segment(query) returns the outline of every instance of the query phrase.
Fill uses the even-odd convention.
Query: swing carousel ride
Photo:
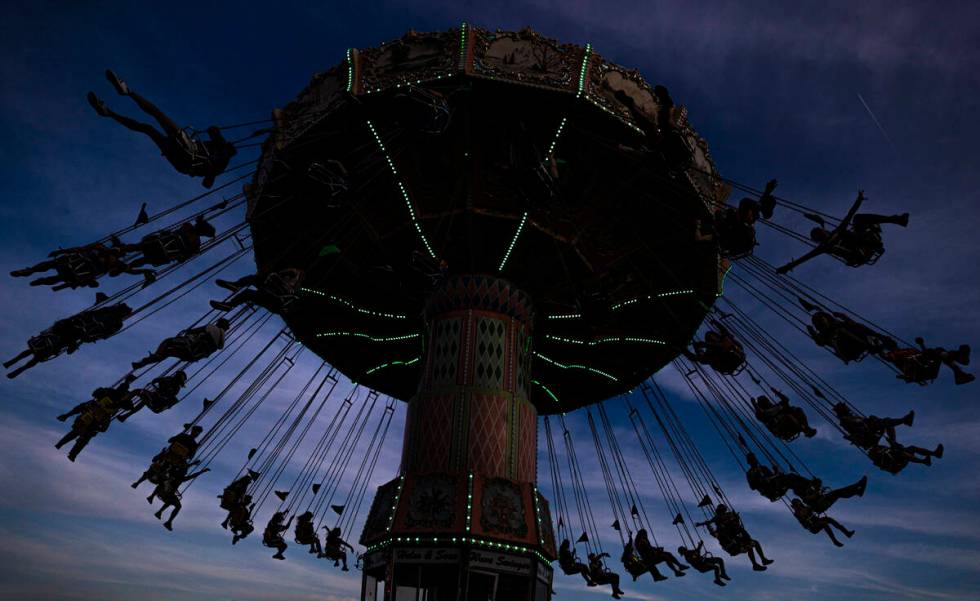
[[[759,190],[719,176],[703,141],[663,86],[650,87],[638,73],[606,61],[590,47],[559,43],[529,30],[492,32],[465,24],[447,32],[409,34],[376,48],[348,50],[342,63],[316,76],[294,101],[267,120],[208,129],[208,142],[177,125],[110,71],[111,84],[159,122],[164,132],[115,113],[93,94],[88,97],[98,114],[151,137],[178,171],[220,186],[151,216],[143,206],[136,223],[85,246],[55,251],[47,261],[12,274],[18,277],[55,270],[31,284],[63,288],[96,287],[127,274],[134,281],[31,339],[8,376],[134,326],[206,283],[228,291],[211,309],[59,420],[75,419],[58,448],[72,442],[71,461],[96,436],[144,409],[160,414],[193,395],[204,380],[228,382],[154,458],[134,487],[149,479],[171,530],[185,490],[197,480],[307,352],[317,355],[319,366],[247,454],[236,477],[218,496],[235,544],[265,523],[261,541],[283,560],[288,538],[347,571],[349,550],[362,574],[362,599],[395,599],[400,590],[430,598],[550,599],[554,560],[562,573],[621,596],[620,579],[602,544],[618,536],[622,567],[635,580],[648,572],[656,582],[695,569],[724,587],[730,579],[720,554],[746,555],[757,572],[772,563],[745,526],[654,374],[675,368],[754,490],[791,511],[803,528],[837,543],[854,533],[826,514],[836,500],[863,494],[867,479],[835,490],[824,485],[793,450],[792,440],[813,436],[819,419],[888,473],[941,458],[943,451],[898,443],[895,428],[914,419],[866,416],[723,292],[731,284],[847,364],[872,359],[908,383],[929,384],[947,365],[958,384],[968,383],[969,346],[952,350],[905,342],[787,273],[805,260],[839,260],[855,268],[872,264],[882,255],[881,224],[907,225],[908,217],[858,214],[863,194],[842,220],[774,195],[775,180]],[[401,465],[368,504],[366,498],[398,400],[407,403]],[[759,223],[810,247],[803,257],[777,268],[753,254]],[[599,528],[575,444],[593,446],[614,523]],[[646,465],[629,466],[614,424],[629,421]],[[537,486],[538,421],[543,426],[550,502]],[[777,221],[786,212],[799,212],[819,225],[807,238]],[[231,282],[216,277],[246,255],[254,257],[255,274]],[[592,440],[574,440],[566,424],[583,411]],[[230,157],[246,147],[260,146],[260,158],[227,168]],[[636,472],[653,474],[660,497],[638,489]],[[221,132],[261,124],[263,129],[229,142]],[[213,204],[216,193],[238,184],[243,192]],[[271,319],[285,322],[271,337],[257,336]],[[213,224],[243,212],[245,219],[219,231]],[[176,270],[192,275],[168,288],[162,282]],[[359,548],[342,538],[360,526]],[[242,370],[221,369],[237,354]],[[748,196],[729,205],[732,189]]]

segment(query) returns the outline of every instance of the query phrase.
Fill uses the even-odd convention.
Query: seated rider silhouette
[[[879,355],[897,348],[897,343],[892,339],[860,323],[843,313],[824,311],[802,299],[798,299],[803,307],[811,314],[811,324],[806,327],[810,336],[818,345],[826,347],[845,363],[860,361],[869,354]]]
[[[942,444],[937,445],[935,451],[911,445],[903,445],[893,441],[886,441],[888,444],[879,444],[872,447],[868,450],[868,455],[874,465],[879,468],[894,475],[900,472],[910,463],[916,463],[931,466],[933,458],[939,459],[943,457],[944,448]]]
[[[651,573],[655,581],[665,579],[656,567],[659,563],[664,563],[669,569],[673,571],[676,577],[681,577],[685,576],[684,570],[689,569],[689,566],[685,565],[678,561],[676,557],[662,547],[651,544],[646,529],[640,529],[636,535],[636,547],[641,559],[646,567]]]
[[[216,280],[216,284],[237,293],[229,299],[224,301],[211,300],[210,304],[213,308],[220,311],[229,311],[245,303],[255,304],[271,312],[282,315],[288,311],[290,306],[298,297],[299,290],[304,278],[303,270],[292,268],[288,268],[262,275],[256,274],[245,276],[234,281]],[[254,289],[248,287],[254,285]]]
[[[101,387],[94,390],[91,399],[76,406],[71,410],[57,417],[58,420],[64,422],[70,417],[77,416],[72,424],[70,431],[56,443],[55,447],[59,449],[69,442],[75,439],[75,443],[68,453],[68,460],[74,461],[87,444],[98,434],[107,431],[113,419],[117,413],[131,408],[132,404],[129,386],[135,378],[130,375],[123,379],[121,383],[114,387]]]
[[[726,571],[723,559],[711,556],[711,554],[704,549],[704,542],[699,540],[697,546],[693,549],[688,549],[684,546],[678,547],[678,553],[695,569],[701,573],[714,572],[714,583],[719,586],[726,586],[726,580],[731,580]]]
[[[632,534],[630,534],[622,552],[620,560],[624,567],[631,576],[634,582],[642,575],[648,571],[647,567],[636,553],[633,540]],[[654,573],[654,579],[657,580],[657,575]],[[661,575],[659,579],[667,579]]]
[[[124,320],[132,314],[132,309],[123,302],[111,305],[93,308],[56,321],[52,326],[27,341],[27,349],[11,359],[3,363],[4,368],[9,368],[27,358],[31,358],[26,363],[8,373],[7,377],[12,378],[40,363],[50,360],[64,353],[72,354],[83,344],[90,343],[109,338],[122,329]],[[101,302],[107,298],[100,293],[96,296],[97,302]]]
[[[270,547],[278,550],[272,557],[279,560],[285,560],[283,553],[288,547],[283,535],[288,529],[292,522],[292,516],[284,525],[285,512],[278,511],[273,514],[263,533],[263,546]]]
[[[732,511],[725,504],[720,504],[716,507],[713,517],[703,522],[695,524],[695,526],[706,526],[710,534],[716,538],[723,550],[733,556],[747,553],[754,571],[765,571],[767,566],[774,561],[766,558],[759,542],[752,538],[745,529],[738,514]]]
[[[162,132],[151,125],[121,115],[108,108],[105,103],[92,92],[88,93],[87,99],[99,116],[110,118],[131,130],[147,135],[157,146],[163,155],[178,172],[194,177],[203,176],[203,185],[207,188],[212,187],[215,178],[225,170],[230,160],[237,152],[234,146],[223,137],[219,128],[212,126],[207,129],[209,140],[205,141],[195,138],[169,118],[165,113],[149,101],[134,91],[111,70],[106,70],[106,76],[119,95],[130,97],[140,109],[155,119],[163,130]]]
[[[48,254],[50,258],[33,266],[11,272],[11,277],[24,277],[54,269],[56,274],[35,279],[30,282],[31,286],[49,285],[56,291],[68,288],[74,289],[82,287],[99,287],[98,279],[105,275],[112,277],[125,273],[144,276],[147,283],[152,281],[152,271],[132,268],[123,261],[125,250],[119,243],[108,246],[100,242],[83,246],[55,250]]]
[[[559,546],[558,557],[559,566],[566,575],[580,574],[586,582],[588,586],[595,586],[590,574],[588,566],[577,560],[575,551],[571,546],[569,539],[565,538]]]
[[[889,441],[896,441],[896,435],[895,428],[900,425],[912,426],[915,415],[915,411],[910,411],[901,418],[884,418],[873,415],[863,416],[856,414],[844,403],[838,403],[832,408],[844,433],[844,438],[859,448],[867,450],[877,445],[884,436]]]
[[[593,582],[598,585],[610,584],[612,588],[612,597],[619,600],[625,593],[620,589],[619,585],[620,579],[619,575],[605,567],[602,561],[603,557],[609,557],[609,553],[601,553],[599,554],[591,553],[588,555],[589,563],[589,572]]]
[[[746,478],[751,489],[757,491],[764,497],[774,502],[786,495],[789,490],[798,488],[801,490],[809,486],[810,480],[794,472],[784,473],[777,466],[773,469],[760,463],[758,459],[754,453],[748,452],[746,458],[749,468],[746,473]]]
[[[841,547],[844,545],[834,535],[833,529],[836,529],[848,538],[853,537],[854,531],[849,530],[833,518],[822,514],[822,513],[811,508],[805,504],[798,497],[791,500],[791,510],[794,516],[801,525],[813,535],[824,531],[836,547]]]
[[[745,353],[743,347],[723,325],[716,320],[711,320],[712,329],[705,333],[703,341],[696,341],[692,342],[693,352],[684,349],[685,356],[690,360],[710,367],[723,374],[736,374],[745,366]]]
[[[153,413],[161,413],[175,406],[180,400],[178,394],[187,382],[187,375],[183,370],[179,370],[172,374],[155,378],[144,388],[135,390],[131,393],[133,398],[138,400],[129,410],[121,414],[116,418],[121,422],[125,421],[144,407],[148,407]]]
[[[138,369],[164,360],[169,357],[175,358],[181,361],[192,362],[205,358],[224,347],[225,335],[230,326],[229,321],[223,318],[219,318],[214,323],[185,330],[177,335],[163,340],[155,350],[142,359],[132,363],[133,369]]]
[[[709,231],[705,232],[701,222],[697,223],[695,237],[699,240],[712,240],[717,242],[721,254],[728,259],[738,259],[751,254],[757,244],[755,226],[760,216],[767,220],[772,217],[776,201],[772,193],[777,184],[777,180],[769,180],[763,193],[758,200],[747,197],[742,199],[737,207],[722,205],[715,210]]]
[[[772,391],[780,400],[774,404],[767,396],[763,395],[752,399],[755,416],[773,435],[785,441],[792,441],[803,433],[808,439],[816,435],[816,430],[809,425],[807,416],[801,408],[791,405],[787,396],[773,387]]]
[[[297,517],[297,522],[294,539],[297,544],[305,545],[309,545],[309,553],[315,554],[319,557],[323,557],[323,552],[321,544],[313,523],[314,515],[311,511],[307,511]]]
[[[884,354],[883,358],[897,367],[902,372],[896,377],[907,382],[927,385],[938,377],[941,366],[946,365],[953,372],[955,385],[962,385],[974,381],[975,376],[964,371],[959,365],[969,365],[970,349],[969,345],[962,345],[955,351],[948,351],[941,347],[926,347],[923,338],[917,337],[915,341],[919,348],[909,348],[892,350]]]
[[[800,265],[822,254],[826,254],[836,257],[850,267],[857,267],[874,264],[884,252],[884,246],[881,236],[881,224],[894,224],[905,228],[908,224],[909,214],[887,216],[872,214],[858,214],[857,210],[866,198],[861,190],[854,203],[840,223],[831,230],[826,229],[826,223],[821,216],[807,213],[804,216],[820,225],[809,233],[811,240],[818,244],[810,252],[776,269],[777,274],[785,274]]]
[[[347,560],[347,555],[344,549],[346,548],[353,552],[355,548],[341,537],[341,530],[338,526],[332,529],[325,527],[323,528],[328,532],[323,547],[323,555],[326,559],[334,561],[335,568],[342,562],[342,571],[349,571]]]
[[[182,263],[201,253],[202,249],[202,237],[213,238],[217,235],[214,226],[203,217],[199,215],[193,222],[185,222],[174,228],[165,228],[143,236],[137,243],[121,245],[126,253],[139,253],[126,267],[132,269],[146,265],[157,267],[174,263]]]

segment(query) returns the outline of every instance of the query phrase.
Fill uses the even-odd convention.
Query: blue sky
[[[912,213],[909,230],[888,230],[886,256],[872,268],[852,270],[826,260],[804,265],[797,275],[907,339],[917,335],[946,346],[978,342],[980,194],[980,119],[980,5],[948,1],[940,11],[925,3],[863,2],[858,7],[838,3],[530,2],[115,3],[7,2],[0,28],[0,240],[0,273],[33,263],[53,247],[87,242],[129,223],[144,200],[156,211],[199,193],[199,185],[173,173],[147,141],[95,117],[83,98],[90,88],[130,115],[133,108],[112,94],[101,73],[110,66],[180,120],[199,127],[262,118],[296,94],[313,74],[341,61],[346,47],[371,46],[415,30],[447,29],[464,20],[483,27],[513,29],[528,25],[551,37],[593,46],[609,60],[638,68],[650,82],[666,84],[708,143],[720,172],[755,187],[778,176],[781,196],[841,215],[859,187],[867,191],[869,211]],[[141,495],[127,488],[162,442],[198,409],[192,402],[161,415],[140,415],[93,442],[74,465],[51,447],[64,427],[53,417],[125,371],[124,365],[200,314],[213,291],[206,287],[124,334],[1,383],[0,434],[0,599],[351,599],[359,583],[291,548],[286,562],[274,562],[254,538],[231,548],[214,498],[255,438],[303,383],[303,376],[288,378],[267,409],[187,495],[174,534],[162,530]],[[927,446],[944,441],[948,456],[929,469],[913,466],[896,478],[873,469],[856,451],[829,435],[795,443],[795,449],[826,482],[844,484],[867,472],[872,479],[865,498],[843,502],[832,513],[859,533],[841,550],[801,530],[788,514],[753,494],[675,375],[663,374],[669,394],[753,533],[777,562],[766,574],[751,573],[744,558],[729,560],[736,581],[723,592],[701,576],[628,587],[629,598],[876,599],[973,599],[980,590],[980,435],[976,385],[954,388],[946,375],[927,389],[904,385],[877,364],[841,365],[731,289],[731,298],[767,325],[865,412],[891,416],[916,408],[916,424],[903,438]],[[15,355],[29,336],[92,302],[90,291],[54,293],[6,278],[0,286],[1,354]],[[671,546],[665,513],[618,402],[609,405],[633,468]],[[800,247],[764,229],[758,254],[774,262],[800,252]],[[604,592],[559,579],[560,599],[591,599]],[[376,481],[391,478],[401,441],[390,436]],[[585,436],[583,415],[574,414],[569,423]],[[806,224],[782,213],[780,221],[802,230]],[[604,491],[596,484],[593,504],[603,508]],[[399,407],[391,432],[400,432],[403,407]],[[884,130],[878,128],[857,95],[866,101]]]

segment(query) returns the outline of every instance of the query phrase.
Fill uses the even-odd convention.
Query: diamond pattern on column
[[[416,461],[417,470],[424,472],[436,472],[448,470],[452,441],[452,432],[455,395],[433,395],[427,397],[421,411],[421,417],[426,435],[425,451]]]
[[[431,377],[429,381],[430,387],[438,387],[443,385],[455,383],[458,364],[458,356],[460,345],[460,333],[462,326],[462,319],[458,317],[438,321],[434,325],[430,351],[431,355]]]
[[[529,398],[530,390],[530,369],[529,371],[531,353],[524,351],[529,350],[527,330],[519,326],[515,351],[516,355],[516,379],[515,386],[517,396],[525,399]]]
[[[479,317],[477,321],[474,369],[474,385],[478,387],[491,388],[501,388],[504,384],[506,331],[505,321],[484,317]]]
[[[527,482],[533,482],[536,478],[535,468],[536,464],[536,452],[537,424],[536,413],[531,405],[527,403],[520,403],[518,410],[519,424],[518,446],[517,450],[518,456],[518,479]]]
[[[469,427],[469,464],[471,470],[487,475],[504,476],[506,468],[507,420],[508,399],[487,395],[471,395]]]

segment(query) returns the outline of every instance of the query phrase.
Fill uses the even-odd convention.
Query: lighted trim
[[[561,405],[561,403],[557,397],[547,386],[536,380],[532,379],[532,383],[541,387],[546,393],[556,404]]]
[[[533,555],[546,564],[551,564],[553,560],[549,560],[537,550],[521,545],[497,542],[491,540],[469,537],[407,537],[390,537],[380,542],[366,547],[366,552],[372,552],[398,544],[429,544],[436,543],[481,546],[491,549],[502,550]]]
[[[474,474],[470,471],[468,475],[467,492],[467,499],[466,522],[465,528],[467,533],[471,532],[472,510],[473,489],[474,483]]]
[[[380,337],[374,337],[364,333],[354,332],[339,331],[337,332],[326,332],[316,334],[316,337],[335,337],[342,336],[357,337],[380,343],[401,341],[419,338],[421,334],[409,334],[400,336]]]
[[[525,211],[510,243],[507,250],[498,267],[498,272],[503,270],[510,257],[519,237],[523,230],[528,218],[528,212]]]
[[[716,298],[721,297],[724,293],[725,283],[729,274],[734,267],[734,263],[730,262],[721,279],[719,290],[716,294]]]
[[[592,51],[592,47],[590,43],[586,44],[584,55],[580,68],[578,87],[576,98],[582,97],[585,86],[585,80],[588,64]]]
[[[404,476],[400,476],[395,498],[392,507],[391,515],[389,517],[388,523],[386,528],[386,532],[390,532],[393,525],[404,483]]]
[[[403,183],[399,177],[397,169],[371,120],[366,120],[366,122],[390,169],[408,210],[410,218],[422,242],[430,256],[436,260],[437,256],[423,232],[420,224],[417,218],[413,204]]]
[[[346,91],[349,93],[352,92],[353,86],[353,60],[352,55],[354,49],[348,48],[346,52],[347,62],[347,87]]]
[[[579,369],[591,372],[604,377],[615,382],[620,382],[617,378],[603,371],[586,366],[574,364],[563,364],[547,357],[539,353],[535,352],[535,356],[542,359],[551,364],[562,369]]]
[[[394,366],[407,366],[412,365],[420,361],[420,357],[416,357],[409,360],[394,360],[377,366],[366,371],[364,375],[366,376],[382,369]]]
[[[407,319],[407,316],[403,315],[384,312],[367,309],[356,306],[348,300],[337,296],[328,294],[324,292],[303,287],[300,291],[327,298],[333,301],[346,306],[351,309],[364,314],[380,317],[394,319]]]
[[[612,305],[611,309],[615,311],[625,306],[631,305],[643,300],[651,300],[655,298],[663,298],[696,293],[693,289],[685,289],[683,290],[679,290],[667,292],[659,293],[655,295],[648,295],[635,298]]]
[[[625,336],[605,337],[597,340],[589,341],[552,335],[545,335],[546,339],[558,342],[588,346],[596,346],[600,344],[617,343],[624,343],[622,342],[662,345],[667,345],[665,341],[657,339]]]
[[[458,69],[465,69],[466,55],[466,42],[467,24],[466,22],[462,22],[460,30],[460,39],[459,62]]]

